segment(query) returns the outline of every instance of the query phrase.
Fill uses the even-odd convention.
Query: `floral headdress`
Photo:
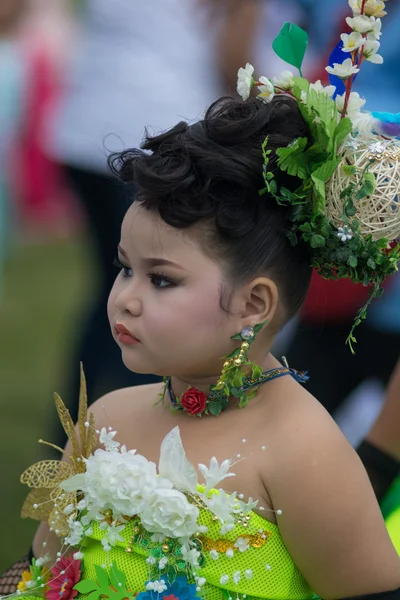
[[[295,99],[309,130],[309,137],[299,137],[287,147],[277,149],[275,155],[267,147],[268,137],[262,148],[264,162],[263,173],[265,185],[259,195],[270,194],[280,204],[293,206],[293,225],[287,235],[293,246],[304,240],[311,248],[312,264],[323,277],[329,279],[349,278],[352,282],[372,286],[368,302],[358,313],[346,342],[353,353],[354,329],[365,318],[368,305],[383,292],[382,284],[386,277],[397,271],[400,258],[400,200],[400,142],[394,137],[400,134],[399,116],[386,113],[369,113],[362,110],[365,100],[352,90],[353,82],[364,60],[380,64],[384,61],[377,52],[380,45],[381,19],[385,14],[385,2],[373,0],[348,0],[354,16],[345,19],[352,32],[342,34],[340,42],[331,56],[331,65],[326,67],[331,85],[324,88],[320,81],[311,83],[302,76],[301,69],[308,41],[307,33],[294,24],[286,23],[273,43],[273,48],[278,56],[299,70],[299,76],[295,76],[289,71],[283,71],[280,76],[271,80],[261,75],[257,81],[253,78],[254,68],[249,64],[238,72],[238,92],[244,100],[248,100],[252,88],[257,88],[261,100],[269,102],[278,94],[288,95]],[[294,192],[278,185],[273,173],[276,167],[302,181]]]

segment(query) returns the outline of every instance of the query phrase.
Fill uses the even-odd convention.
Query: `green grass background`
[[[95,281],[90,253],[83,238],[64,241],[52,241],[20,246],[14,249],[5,266],[5,271],[0,290],[0,574],[28,550],[37,525],[35,521],[20,519],[20,508],[29,489],[18,481],[23,470],[38,460],[49,456],[44,446],[37,443],[39,438],[52,441],[51,431],[56,415],[52,392],[57,391],[62,395],[66,389],[73,344],[79,332],[80,319],[94,291]]]

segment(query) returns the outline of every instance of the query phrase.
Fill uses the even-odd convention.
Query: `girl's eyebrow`
[[[153,258],[149,258],[143,259],[143,264],[144,262],[147,266],[152,267],[162,265],[170,266],[176,268],[183,270],[185,270],[184,268],[177,263],[162,258],[152,257]]]
[[[163,258],[153,257],[149,258],[142,259],[142,261],[147,267],[162,266],[169,266],[177,268],[182,270],[186,270],[177,263],[168,260]],[[124,250],[120,244],[118,246],[118,252],[126,258],[128,258],[127,254]]]

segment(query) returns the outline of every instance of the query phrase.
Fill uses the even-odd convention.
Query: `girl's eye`
[[[133,276],[132,275],[132,269],[123,264],[118,258],[119,257],[116,257],[113,262],[114,266],[116,266],[120,271],[121,269],[123,273],[122,274],[124,278]]]
[[[156,274],[150,272],[147,274],[150,279],[153,286],[157,289],[164,289],[174,287],[177,285],[169,279],[165,277],[160,274]]]

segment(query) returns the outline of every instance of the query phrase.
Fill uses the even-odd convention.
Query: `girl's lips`
[[[132,335],[128,329],[123,325],[116,322],[115,326],[115,330],[117,334],[118,338],[119,341],[127,345],[135,345],[141,342],[136,337]]]

